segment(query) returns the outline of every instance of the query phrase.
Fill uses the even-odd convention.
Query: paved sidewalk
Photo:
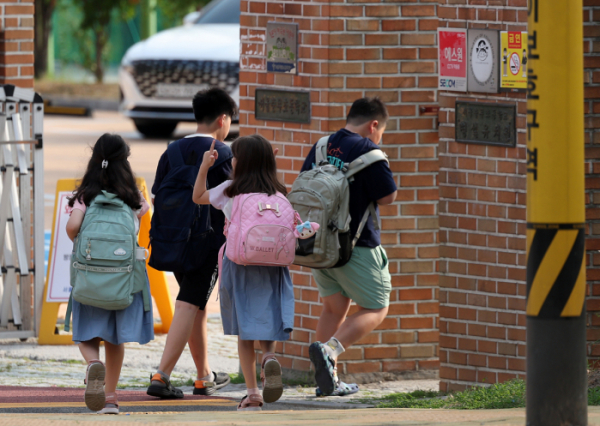
[[[6,414],[0,417],[0,426],[104,426],[108,422],[125,424],[129,426],[157,424],[164,426],[188,426],[194,424],[208,424],[212,426],[253,425],[302,426],[331,425],[357,426],[368,425],[407,425],[432,426],[436,425],[453,426],[490,426],[494,425],[513,426],[523,426],[525,422],[525,409],[493,410],[475,410],[463,411],[457,410],[365,409],[363,410],[344,410],[277,412],[243,413],[227,412],[177,413],[172,412],[164,413],[120,415],[116,416],[80,415],[22,415]],[[589,407],[589,425],[600,425],[600,407]]]

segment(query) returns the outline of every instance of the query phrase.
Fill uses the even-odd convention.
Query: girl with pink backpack
[[[294,294],[288,267],[295,259],[296,238],[310,238],[320,226],[315,223],[300,223],[300,218],[286,198],[287,188],[278,180],[275,157],[271,144],[259,134],[236,139],[231,146],[233,173],[232,179],[212,189],[207,189],[206,178],[209,169],[215,162],[219,154],[212,148],[205,152],[194,188],[193,199],[196,204],[209,204],[223,211],[226,218],[225,233],[227,241],[219,256],[219,267],[221,315],[225,335],[238,335],[239,358],[248,393],[240,402],[238,410],[260,411],[264,402],[271,403],[277,401],[283,393],[281,366],[275,356],[276,342],[288,340],[294,324]],[[253,344],[257,339],[262,351],[261,378],[263,390],[261,396],[256,379],[256,360]]]

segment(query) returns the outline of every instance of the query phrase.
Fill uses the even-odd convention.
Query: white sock
[[[257,388],[247,388],[247,395],[249,396],[253,394],[260,394],[260,390]]]
[[[339,355],[343,353],[345,350],[341,343],[340,344],[339,340],[334,337],[332,337],[329,341],[324,344],[325,349],[331,358],[336,359],[337,359]]]
[[[216,375],[211,371],[208,375],[198,379],[198,380],[212,382],[216,381]]]

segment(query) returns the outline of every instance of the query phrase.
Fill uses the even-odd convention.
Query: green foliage
[[[382,400],[377,404],[377,408],[435,408],[458,409],[487,409],[514,408],[525,407],[525,382],[519,378],[505,383],[497,384],[487,387],[476,387],[460,392],[448,395],[445,399],[441,399],[445,395],[439,392],[425,391],[417,391],[409,393],[398,393],[389,395]]]
[[[187,14],[200,8],[209,3],[210,0],[157,0],[157,7],[164,15],[167,20],[173,23],[173,25],[181,25],[183,17]]]

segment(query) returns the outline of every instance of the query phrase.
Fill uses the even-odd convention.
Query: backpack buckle
[[[262,202],[258,202],[258,212],[262,217],[263,213],[264,215],[263,210],[269,210],[273,211],[276,216],[281,216],[281,214],[279,210],[279,204],[277,203],[273,204],[275,205],[267,204],[263,204]]]

